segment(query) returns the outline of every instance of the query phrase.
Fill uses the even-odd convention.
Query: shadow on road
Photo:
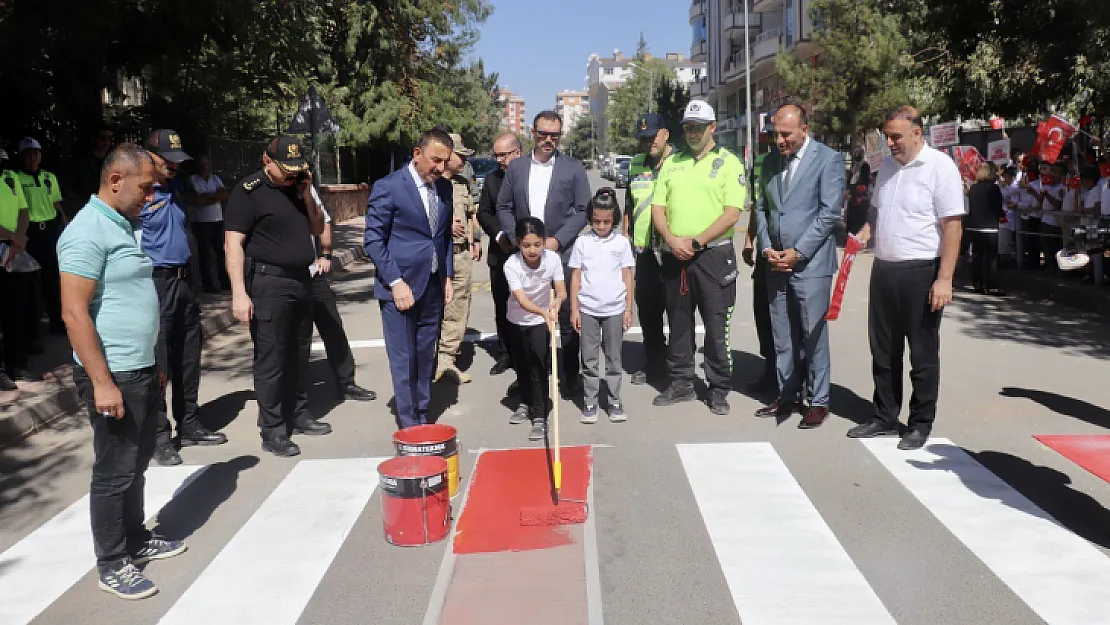
[[[222,430],[235,420],[243,410],[247,402],[255,399],[254,389],[247,389],[231,392],[201,405],[199,418],[204,427],[214,431]]]
[[[1028,399],[1048,409],[1061,415],[1079,419],[1094,425],[1110,428],[1110,411],[1082,400],[1046,391],[1013,387],[1004,387],[998,394],[1004,397]]]
[[[172,540],[184,540],[205,525],[215,510],[232,496],[237,488],[239,474],[256,466],[260,462],[257,456],[238,456],[240,457],[210,465],[178,492],[158,514],[158,522],[154,529],[154,533]]]
[[[961,331],[971,337],[993,341],[1006,340],[1022,344],[1065,350],[1084,356],[1110,360],[1110,328],[1093,316],[1046,302],[1024,300],[1017,296],[1001,298],[956,292],[955,305],[946,314],[961,320]]]

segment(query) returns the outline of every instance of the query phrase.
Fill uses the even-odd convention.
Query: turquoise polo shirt
[[[141,249],[136,239],[136,231],[128,220],[94,195],[64,230],[57,245],[60,272],[95,280],[96,286],[89,309],[109,370],[113,372],[131,371],[153,366],[155,362],[155,346],[159,329],[159,304],[152,277],[153,262]],[[74,359],[81,365],[79,358],[74,352]]]

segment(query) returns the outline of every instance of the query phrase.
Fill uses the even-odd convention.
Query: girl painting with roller
[[[508,303],[507,318],[513,325],[511,345],[521,400],[520,405],[509,420],[512,425],[531,421],[529,440],[541,440],[545,437],[548,408],[550,356],[551,328],[556,327],[558,311],[566,296],[563,268],[560,255],[544,248],[546,232],[542,221],[532,216],[517,221],[516,236],[520,250],[505,262],[504,269],[506,280],[513,296]]]

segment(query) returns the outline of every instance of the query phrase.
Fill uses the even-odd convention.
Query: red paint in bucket
[[[457,438],[457,428],[442,424],[427,424],[409,427],[394,433],[393,440],[398,456],[436,456],[444,458],[448,464],[448,491],[451,498],[457,496],[459,481],[459,448]]]
[[[448,466],[445,460],[436,456],[404,456],[384,461],[378,467],[385,539],[391,544],[401,546],[425,545],[442,540],[447,536],[450,526],[450,503],[448,495]]]

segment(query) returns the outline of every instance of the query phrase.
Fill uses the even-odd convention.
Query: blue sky
[[[662,56],[668,52],[681,52],[689,56],[692,29],[689,24],[689,0],[642,0],[636,3],[611,0],[493,0],[494,13],[483,26],[480,40],[472,56],[483,58],[487,72],[498,72],[500,84],[525,98],[528,124],[539,110],[554,107],[556,93],[562,89],[585,89],[586,63],[591,52],[610,57],[615,47],[630,57],[635,51],[641,31],[652,55]]]

